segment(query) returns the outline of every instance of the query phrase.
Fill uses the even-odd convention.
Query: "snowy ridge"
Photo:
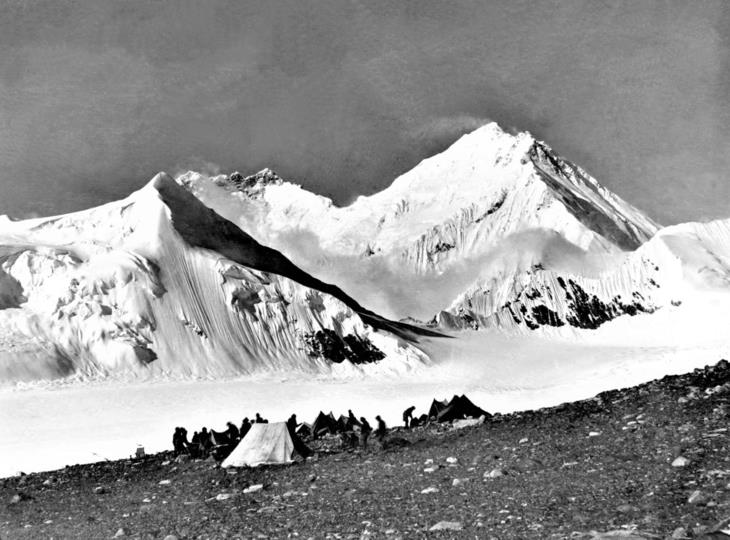
[[[343,289],[377,311],[398,319],[410,316],[426,320],[450,303],[480,277],[480,269],[507,237],[541,231],[556,234],[571,245],[592,255],[614,256],[638,247],[656,233],[657,225],[633,207],[600,186],[585,171],[555,155],[546,145],[535,140],[529,133],[508,134],[492,123],[462,137],[444,152],[423,161],[376,195],[356,199],[350,206],[339,208],[331,201],[278,178],[276,182],[258,181],[255,189],[239,189],[238,183],[225,176],[209,178],[190,171],[177,179],[205,203],[264,242],[282,251],[304,269],[341,285]],[[383,283],[397,283],[398,291],[382,294]],[[513,268],[512,273],[520,273],[525,268]]]
[[[0,230],[0,329],[0,381],[109,376],[120,377],[213,377],[277,371],[342,374],[362,369],[394,371],[416,368],[428,359],[407,341],[418,329],[387,321],[364,309],[341,291],[302,272],[282,255],[260,244],[206,207],[166,175],[160,174],[141,190],[122,201],[65,216],[16,222],[4,221]],[[317,332],[353,347],[372,352],[379,365],[357,368],[347,360],[335,365],[317,349]]]
[[[658,310],[678,310],[685,301],[691,301],[707,292],[725,296],[730,290],[730,220],[718,220],[708,223],[690,223],[664,228],[638,249],[623,256],[618,266],[614,264],[594,276],[553,268],[545,268],[540,262],[525,270],[508,275],[494,271],[483,276],[458,297],[450,307],[437,315],[436,322],[445,327],[478,329],[484,327],[536,329],[542,326],[592,329],[623,315],[651,314]]]

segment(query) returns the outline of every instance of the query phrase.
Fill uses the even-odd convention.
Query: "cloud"
[[[189,171],[194,171],[210,177],[219,175],[223,169],[221,165],[204,159],[199,157],[191,157],[178,164],[173,166],[170,174],[176,178]]]
[[[412,137],[429,145],[435,142],[441,143],[445,141],[452,141],[464,134],[471,132],[491,122],[489,118],[466,115],[460,115],[448,117],[440,117],[429,121],[413,130]]]

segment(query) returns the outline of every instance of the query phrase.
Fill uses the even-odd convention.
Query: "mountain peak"
[[[160,189],[166,186],[177,185],[175,181],[170,175],[163,171],[159,171],[147,184],[155,189]]]

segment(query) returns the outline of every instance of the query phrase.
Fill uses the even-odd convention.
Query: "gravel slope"
[[[141,459],[68,467],[63,470],[0,480],[0,538],[168,538],[396,538],[615,538],[594,531],[621,531],[621,538],[730,538],[716,531],[730,515],[730,451],[728,412],[730,408],[730,364],[724,360],[716,366],[622,390],[603,393],[593,399],[543,410],[496,416],[485,424],[459,429],[443,425],[391,431],[384,449],[374,442],[367,452],[341,450],[337,438],[317,442],[318,456],[293,466],[234,471],[220,469],[214,461],[175,460],[169,453]],[[251,486],[264,485],[259,491],[244,493]],[[441,521],[445,530],[429,531]]]

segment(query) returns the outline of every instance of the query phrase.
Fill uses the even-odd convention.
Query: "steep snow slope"
[[[504,266],[495,265],[483,269],[483,274],[444,311],[438,314],[437,322],[444,326],[463,328],[502,327],[520,327],[534,329],[542,326],[593,329],[620,316],[652,313],[660,309],[674,311],[688,301],[695,305],[699,301],[715,303],[718,298],[730,303],[730,220],[720,220],[708,223],[690,223],[664,228],[634,252],[627,253],[615,264],[604,268],[595,275],[573,268],[561,268],[543,254],[531,254],[532,267],[519,273],[504,272]],[[703,318],[701,312],[698,324],[713,316],[711,308]],[[511,255],[504,252],[494,258],[503,261]],[[514,239],[508,238],[504,243],[511,248],[515,245]],[[555,251],[560,251],[559,246],[554,243]],[[508,265],[513,269],[519,264]]]
[[[391,322],[365,310],[343,292],[303,272],[275,250],[267,248],[205,206],[162,172],[141,190],[126,199],[76,214],[18,222],[0,221],[0,381],[10,381],[99,376],[220,376],[270,371],[347,372],[356,363],[385,359],[372,369],[401,370],[420,365],[427,358],[409,342],[418,329]]]
[[[597,184],[585,171],[555,155],[545,144],[537,141],[527,132],[512,136],[491,123],[459,139],[447,150],[424,161],[394,181],[389,188],[339,209],[331,201],[284,181],[268,169],[246,178],[238,174],[210,178],[191,172],[177,179],[208,205],[264,242],[281,250],[302,267],[341,285],[343,289],[374,309],[393,317],[428,318],[448,305],[480,276],[482,267],[492,264],[494,251],[509,237],[531,238],[530,250],[545,251],[556,239],[562,241],[590,267],[640,246],[656,232],[657,226],[643,214]],[[512,275],[529,269],[532,264],[508,269]]]

